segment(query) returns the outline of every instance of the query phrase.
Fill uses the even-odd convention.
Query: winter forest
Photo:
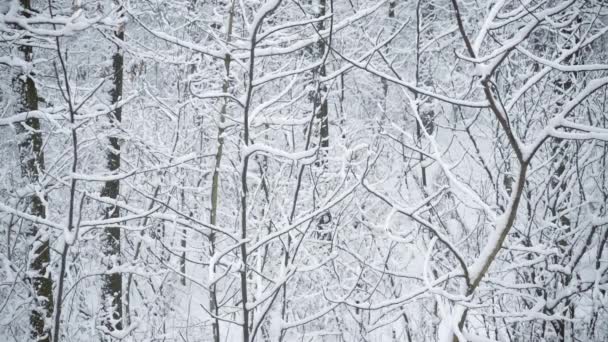
[[[78,342],[82,341],[253,342],[325,341],[329,342],[608,341],[608,0],[0,0],[0,341]]]

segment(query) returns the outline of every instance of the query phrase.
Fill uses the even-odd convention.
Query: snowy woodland
[[[0,0],[0,341],[77,342],[81,341],[270,342],[312,341],[343,342],[608,341],[608,0]]]

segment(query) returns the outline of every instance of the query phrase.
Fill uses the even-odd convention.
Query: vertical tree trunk
[[[223,153],[224,140],[223,136],[224,130],[225,115],[227,114],[227,104],[228,100],[224,99],[220,114],[220,125],[218,129],[218,145],[215,160],[215,165],[212,177],[211,206],[210,219],[210,225],[217,225],[217,215],[219,200],[219,193],[220,173],[221,161]],[[217,317],[212,318],[212,324],[213,342],[220,342],[219,319],[217,318],[219,311],[217,297],[216,284],[210,286],[210,312]],[[225,77],[222,87],[223,93],[228,93],[230,84],[230,72],[231,56],[227,53],[224,59]],[[234,1],[231,1],[228,17],[228,24],[226,30],[226,39],[229,43],[232,33],[232,27],[234,15]],[[209,251],[211,257],[215,254],[216,241],[215,232],[211,231],[209,235],[210,250]],[[214,274],[216,270],[215,264],[210,266]]]
[[[320,83],[318,86],[317,94],[315,94],[315,106],[317,109],[317,117],[320,123],[320,143],[321,153],[323,160],[322,162],[325,163],[325,157],[329,144],[329,125],[328,116],[327,85]],[[316,60],[325,58],[326,47],[325,46],[325,40],[322,39],[317,42],[316,50],[313,54]],[[315,9],[315,17],[319,18],[326,15],[326,0],[313,0],[318,1],[317,6]],[[323,63],[315,72],[319,78],[326,76],[326,72],[325,63]],[[324,21],[319,21],[317,29],[320,32],[325,29]]]
[[[383,97],[384,103],[383,108],[385,116],[386,115],[388,108],[388,100],[389,82],[384,78],[381,79],[381,80],[383,91]],[[388,15],[389,20],[392,21],[395,17],[396,0],[390,0],[389,2]],[[387,44],[386,47],[387,56],[390,50],[389,44]]]
[[[122,289],[122,273],[115,273],[103,275],[102,294],[103,324],[109,331],[123,330]],[[106,227],[102,233],[101,246],[108,269],[120,264],[121,255],[121,231],[119,227]],[[123,54],[118,45],[112,59],[112,77],[113,83],[110,91],[111,103],[116,105],[122,96],[123,86]],[[110,172],[114,172],[120,170],[120,145],[119,138],[115,136],[110,136],[107,157],[107,167]],[[101,192],[101,196],[118,199],[120,191],[120,180],[111,180],[106,182]],[[110,115],[110,120],[113,125],[119,125],[122,119],[122,108],[117,108]],[[105,212],[105,218],[120,218],[120,211],[118,207],[108,207]],[[117,39],[124,40],[124,27],[121,23],[114,34]]]
[[[551,210],[553,217],[558,218],[559,223],[558,227],[564,230],[563,236],[569,236],[571,229],[571,221],[567,214],[561,214],[571,206],[571,194],[568,189],[568,179],[563,179],[568,172],[571,162],[568,151],[575,148],[568,141],[564,144],[563,139],[555,138],[551,143],[551,148],[554,155],[564,155],[564,158],[557,158],[559,161],[555,169],[551,184],[552,188],[556,190],[556,195]],[[560,107],[564,106],[566,102],[572,99],[571,90],[579,82],[574,82],[570,77],[576,78],[576,72],[571,74],[566,74],[554,82],[556,96],[560,97],[556,103]],[[565,320],[555,321],[555,329],[558,336],[558,341],[565,342],[567,338],[568,323]],[[572,249],[568,249],[568,243],[567,239],[561,239],[557,241],[558,247],[561,249],[568,259],[572,258]],[[572,39],[575,44],[579,44],[578,32],[573,28],[569,27],[562,30],[563,35]],[[555,285],[556,287],[560,286],[566,289],[572,280],[571,275],[559,274],[559,281]],[[577,52],[564,61],[569,65],[575,65],[580,64],[581,57]],[[568,308],[565,315],[572,314],[574,310],[574,303],[566,299],[565,304]],[[566,43],[564,47],[566,50],[572,48],[570,43]],[[580,23],[580,17],[573,22]],[[559,287],[556,292],[560,291]]]
[[[53,316],[53,284],[51,276],[47,272],[47,268],[50,262],[49,234],[37,224],[32,223],[28,231],[28,239],[31,247],[28,258],[29,280],[32,287],[34,297],[32,311],[30,312],[31,340],[48,342],[52,341],[50,327],[44,323]],[[18,145],[22,176],[31,184],[38,183],[40,174],[44,169],[44,154],[42,150],[43,144],[40,121],[36,118],[29,118],[15,125],[18,138]],[[27,75],[18,75],[12,81],[18,99],[15,108],[16,113],[38,110],[38,96],[36,86],[32,78]],[[33,193],[28,202],[28,210],[31,215],[42,218],[46,216],[43,200],[38,193]],[[18,49],[23,55],[23,59],[29,62],[33,61],[33,50],[31,46],[22,46]],[[30,0],[21,0],[21,5],[24,9],[23,16],[30,17],[31,5]]]
[[[327,97],[328,89],[326,84],[320,82],[320,78],[326,76],[325,57],[326,59],[326,42],[332,37],[325,39],[320,39],[313,48],[312,55],[314,60],[322,59],[323,63],[313,71],[318,82],[314,96],[314,107],[316,118],[320,124],[319,137],[319,157],[320,161],[315,164],[327,169],[327,156],[329,145],[329,130],[328,107],[328,102]],[[331,239],[331,235],[328,231],[332,221],[331,211],[327,211],[321,215],[317,224],[318,238],[325,240]],[[317,18],[325,16],[326,12],[327,0],[312,0],[314,15]],[[322,32],[325,28],[324,20],[320,20],[317,26],[318,33]]]
[[[186,252],[188,231],[186,229],[182,229],[182,235],[180,238],[180,246],[182,250],[180,258],[180,271],[182,275],[180,282],[182,286],[186,286]],[[186,209],[185,190],[184,191],[185,184],[185,180],[182,184],[181,197],[181,204],[182,210]],[[193,217],[193,214],[190,210],[189,217]]]
[[[383,88],[384,110],[386,116],[388,105],[388,97],[389,85],[388,81],[383,77],[381,81]],[[409,321],[407,315],[404,310],[401,315],[403,319],[404,323],[404,328],[408,342],[411,342],[412,340],[411,334],[409,326]],[[394,20],[395,16],[395,10],[397,2],[396,0],[389,0],[388,15],[389,20]],[[393,287],[395,286],[395,282],[393,277],[389,276],[390,285]],[[392,328],[393,340],[396,340],[396,332],[395,328]],[[386,52],[388,56],[390,49],[389,44],[386,44]]]
[[[415,81],[416,87],[429,86],[428,75],[425,75],[427,80],[423,81],[423,77],[421,68],[422,64],[422,53],[421,48],[424,31],[423,24],[425,16],[431,14],[434,10],[434,5],[431,3],[427,3],[421,0],[418,0],[416,7],[416,26],[416,62]],[[422,129],[424,127],[428,134],[432,134],[434,129],[434,125],[433,121],[434,113],[431,106],[427,104],[423,105],[418,101],[420,97],[417,91],[414,95],[416,102],[416,109],[419,114],[422,121],[422,127],[420,122],[416,121],[416,132],[418,147],[422,149],[422,138],[424,135]],[[427,187],[427,175],[425,163],[425,158],[424,154],[420,153],[421,179],[423,187]]]

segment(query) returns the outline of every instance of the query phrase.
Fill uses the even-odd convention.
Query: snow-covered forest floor
[[[608,341],[608,0],[0,0],[0,341],[178,341],[182,342],[401,341],[530,341]]]

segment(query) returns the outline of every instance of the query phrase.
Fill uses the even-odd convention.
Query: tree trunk
[[[224,138],[223,139],[225,117],[227,113],[227,108],[228,102],[225,98],[220,113],[220,124],[218,130],[218,145],[215,160],[215,165],[212,178],[211,201],[210,224],[217,225],[217,213],[219,205],[219,194],[220,174],[221,162],[223,154]],[[209,289],[210,293],[210,312],[215,316],[212,320],[212,333],[214,342],[220,342],[219,319],[218,320],[219,312],[216,284],[212,284]],[[225,77],[222,87],[223,93],[228,93],[230,84],[230,74],[231,56],[227,53],[224,59]],[[234,16],[234,0],[229,5],[230,7],[228,16],[228,24],[226,28],[226,40],[230,41]],[[214,230],[209,232],[209,253],[212,258],[216,251],[216,238]],[[216,264],[210,265],[214,274],[216,270]]]
[[[36,223],[32,223],[28,231],[29,241],[31,248],[28,259],[29,276],[28,280],[32,287],[34,297],[32,311],[30,312],[31,340],[49,342],[51,341],[50,326],[45,325],[45,321],[50,319],[53,315],[53,284],[51,276],[46,272],[50,261],[49,237],[47,232]],[[31,184],[38,183],[40,173],[44,171],[44,154],[42,150],[43,144],[40,121],[36,118],[29,118],[16,125],[22,176]],[[36,86],[32,78],[27,75],[21,75],[13,78],[13,87],[18,97],[15,109],[16,113],[38,110],[38,96]],[[28,210],[31,215],[42,218],[46,217],[43,201],[39,193],[33,193],[28,200]],[[33,61],[33,50],[31,46],[22,46],[18,49],[23,55],[23,59],[29,62]],[[23,16],[30,17],[31,5],[30,0],[21,0],[21,5],[24,9]]]
[[[102,292],[103,324],[109,331],[123,330],[122,277],[121,273],[115,272],[103,276]],[[119,227],[106,227],[102,233],[101,246],[108,269],[121,264],[121,231]],[[123,56],[119,46],[113,55],[112,75],[113,79],[112,89],[110,90],[111,102],[114,106],[122,98],[123,82]],[[107,167],[110,172],[117,172],[120,168],[120,145],[119,138],[115,136],[110,136],[107,157]],[[101,192],[101,196],[118,199],[120,191],[120,180],[111,180],[106,182]],[[114,126],[120,124],[122,117],[122,108],[117,108],[110,115],[110,120]],[[115,206],[105,209],[105,218],[120,218],[120,209]],[[121,25],[114,34],[117,39],[124,40],[124,27]]]
[[[315,97],[315,107],[317,110],[317,117],[320,123],[320,144],[322,163],[325,163],[325,157],[329,144],[329,125],[328,116],[327,85],[320,83]],[[325,45],[326,43],[324,39],[318,41],[314,57],[322,59],[325,58],[326,49]],[[318,3],[318,8],[315,9],[315,17],[319,18],[326,15],[326,0],[316,0]],[[315,72],[319,78],[326,76],[326,72],[325,63],[323,63]],[[320,32],[325,29],[324,21],[319,21],[317,29]]]

